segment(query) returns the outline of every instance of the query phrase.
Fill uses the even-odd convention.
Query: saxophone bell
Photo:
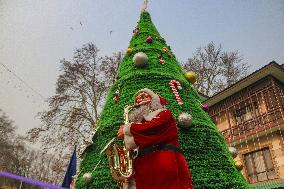
[[[115,138],[112,138],[108,143],[101,152],[102,153],[103,153],[107,156],[111,172],[112,177],[118,182],[120,182],[124,181],[128,179],[134,174],[133,165],[133,160],[134,154],[133,152],[128,150],[124,147],[122,147],[119,145],[115,143]]]

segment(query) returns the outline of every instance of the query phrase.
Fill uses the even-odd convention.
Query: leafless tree
[[[6,114],[0,110],[0,169],[11,173],[30,178],[44,182],[58,185],[62,182],[63,178],[69,159],[68,155],[61,157],[55,157],[51,154],[47,154],[39,150],[35,150],[28,147],[25,143],[25,138],[16,134],[16,127]],[[21,183],[15,180],[6,178],[4,177],[0,177],[0,188],[6,186],[10,186],[19,187]],[[41,188],[31,184],[22,183],[22,188],[29,189],[38,189]]]
[[[27,149],[23,152],[18,152],[19,157],[22,171],[21,175],[50,184],[60,185],[63,180],[64,173],[65,173],[68,162],[65,157],[56,157],[53,155],[44,153],[39,150],[33,150],[26,148]]]
[[[243,77],[247,75],[247,71],[250,65],[243,63],[241,57],[237,51],[231,52],[227,52],[222,50],[222,45],[216,45],[212,42],[211,42],[203,48],[199,47],[193,55],[193,57],[188,59],[183,66],[185,70],[189,70],[194,71],[197,75],[197,82],[194,84],[198,91],[208,96],[210,96],[218,92],[231,85]]]
[[[15,139],[16,133],[15,135],[15,130],[16,128],[13,123],[13,121],[8,118],[4,112],[0,109],[0,156],[0,168],[6,170],[11,170],[16,171],[18,160],[14,153],[13,154],[14,150],[13,139]]]
[[[75,145],[79,146],[83,144],[86,139],[90,136],[91,132],[95,126],[99,116],[100,110],[105,98],[108,89],[114,80],[118,66],[118,64],[122,57],[122,53],[117,53],[112,56],[101,57],[98,53],[99,51],[95,44],[89,43],[78,49],[74,53],[73,59],[70,61],[64,59],[60,61],[62,74],[58,77],[57,81],[56,94],[49,99],[49,110],[40,113],[41,118],[43,125],[39,128],[31,129],[28,133],[28,139],[33,142],[40,141],[43,146],[43,150],[47,151],[50,150],[59,152],[66,151],[70,152]]]
[[[0,109],[0,145],[4,145],[9,142],[11,138],[15,132],[16,127],[14,126],[13,121],[8,118],[4,112]]]
[[[113,56],[105,56],[100,67],[104,75],[104,79],[106,83],[106,86],[111,86],[115,81],[115,77],[118,69],[119,63],[122,59],[123,57],[123,53],[121,52],[116,52],[118,53],[114,53]]]

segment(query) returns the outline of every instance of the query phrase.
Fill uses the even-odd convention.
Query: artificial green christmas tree
[[[199,189],[203,188],[210,189],[237,189],[248,188],[247,184],[240,172],[236,169],[234,162],[223,137],[219,132],[207,113],[203,110],[200,102],[200,98],[192,85],[186,78],[170,47],[166,43],[157,30],[152,22],[148,12],[142,11],[137,27],[133,30],[133,36],[126,54],[119,66],[116,80],[109,92],[97,126],[97,131],[93,138],[93,144],[86,149],[83,155],[76,183],[76,188],[80,189],[89,188],[96,189],[106,188],[110,189],[115,188],[119,188],[118,184],[112,179],[109,166],[106,157],[100,153],[110,139],[116,136],[117,131],[124,121],[123,119],[124,107],[133,104],[133,97],[136,92],[143,88],[148,88],[167,99],[168,103],[166,107],[171,111],[177,120],[181,119],[180,115],[186,115],[190,114],[192,117],[192,123],[187,122],[185,126],[179,121],[179,142],[184,155],[187,160],[195,188]],[[83,175],[90,172],[93,180],[85,180]],[[195,80],[190,77],[190,81]]]

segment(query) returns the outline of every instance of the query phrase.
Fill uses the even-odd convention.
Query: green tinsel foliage
[[[96,189],[108,188],[107,189],[119,188],[118,184],[111,178],[109,165],[105,156],[99,153],[111,139],[116,136],[117,131],[124,121],[123,115],[125,106],[134,104],[134,96],[139,89],[148,88],[167,99],[168,103],[166,108],[170,109],[176,119],[183,112],[191,114],[193,119],[192,124],[189,128],[179,128],[179,143],[188,163],[194,185],[196,189],[239,189],[248,188],[247,183],[239,171],[235,168],[233,160],[229,152],[225,141],[223,137],[218,131],[208,114],[202,110],[199,95],[185,78],[180,65],[171,50],[159,33],[152,22],[148,12],[145,11],[141,13],[140,21],[138,23],[139,32],[135,34],[132,38],[129,46],[133,51],[125,56],[120,64],[116,82],[114,83],[109,92],[97,126],[97,131],[93,139],[94,144],[87,148],[83,155],[78,178],[76,182],[76,188],[81,189],[89,188]],[[136,52],[143,52],[147,54],[148,58],[148,65],[142,68],[137,68],[134,64],[132,59]],[[169,85],[172,79],[179,81],[183,88],[178,90],[184,105],[179,105]],[[82,177],[86,172],[92,172],[93,180],[90,184],[85,184]],[[117,104],[113,99],[116,90],[119,90],[119,98]],[[161,55],[165,61],[164,65],[158,62]],[[151,36],[153,43],[147,43],[146,38]],[[168,52],[163,50],[164,47],[168,49]],[[93,169],[97,164],[97,169]]]

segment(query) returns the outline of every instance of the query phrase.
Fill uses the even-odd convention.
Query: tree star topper
[[[149,0],[144,0],[144,3],[142,8],[142,12],[146,10],[147,9],[148,1]]]

